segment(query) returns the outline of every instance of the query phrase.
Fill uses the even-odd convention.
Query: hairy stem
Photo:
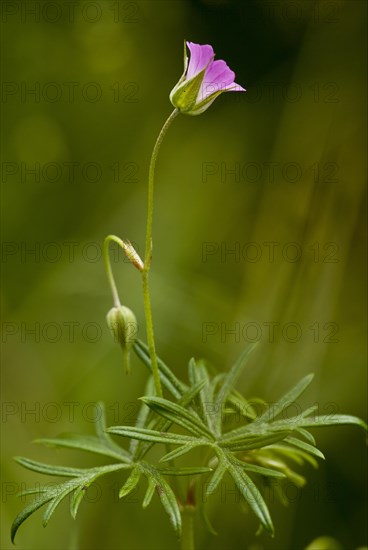
[[[144,267],[142,271],[142,276],[144,303],[144,307],[146,323],[147,337],[147,342],[151,360],[152,370],[155,386],[157,396],[163,396],[158,367],[156,354],[152,315],[151,301],[149,287],[149,274],[152,257],[152,234],[153,212],[154,178],[156,162],[162,141],[171,123],[179,112],[176,108],[168,118],[163,126],[157,139],[152,153],[149,170],[148,193],[147,222],[146,231],[145,252]]]
[[[162,397],[163,395],[157,359],[156,355],[154,335],[153,326],[152,313],[149,289],[148,271],[143,271],[142,274],[144,304],[145,319],[146,321],[147,341],[152,368],[152,372],[156,393],[156,395]]]

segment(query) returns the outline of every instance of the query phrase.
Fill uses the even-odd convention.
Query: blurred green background
[[[102,239],[110,232],[131,240],[143,254],[148,164],[154,141],[171,108],[168,95],[182,73],[183,39],[212,44],[219,59],[225,59],[236,74],[236,81],[248,89],[247,94],[223,94],[202,117],[178,117],[166,138],[159,158],[155,191],[154,254],[151,282],[157,347],[160,356],[184,378],[189,357],[206,357],[217,370],[227,369],[249,340],[262,342],[239,386],[247,396],[258,395],[271,402],[306,373],[317,374],[302,403],[318,403],[321,414],[345,412],[366,418],[365,211],[366,2],[358,0],[335,1],[185,0],[58,2],[3,2],[2,7],[2,145],[2,266],[3,272],[2,377],[3,407],[2,548],[10,549],[9,524],[23,505],[14,495],[19,489],[43,480],[12,462],[13,455],[78,466],[95,464],[94,458],[32,446],[31,440],[68,431],[92,433],[93,402],[102,399],[107,404],[110,423],[131,422],[137,398],[143,394],[147,371],[134,357],[129,378],[122,371],[120,350],[113,342],[104,321],[112,302],[101,256]],[[308,484],[302,492],[290,492],[288,508],[270,501],[277,537],[255,536],[257,522],[251,513],[245,514],[232,495],[214,497],[208,512],[220,535],[216,537],[197,526],[197,546],[202,549],[304,549],[316,536],[334,536],[346,550],[366,544],[365,437],[355,428],[335,428],[315,433],[326,459],[317,472],[307,466]],[[163,510],[156,500],[145,513],[138,502],[120,503],[114,496],[119,479],[110,477],[102,485],[102,495],[92,493],[74,523],[64,503],[44,531],[40,512],[26,522],[18,533],[18,549],[173,549],[177,542]],[[138,274],[118,255],[113,265],[123,302],[134,310],[140,322],[140,337],[145,339],[141,289]]]

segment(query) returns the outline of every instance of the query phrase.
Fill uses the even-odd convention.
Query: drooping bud
[[[129,308],[120,305],[120,306],[111,308],[106,317],[107,323],[111,331],[115,341],[121,346],[123,353],[123,360],[126,373],[130,373],[130,351],[135,341],[138,329],[138,326],[136,318],[134,314]]]
[[[126,255],[128,258],[136,268],[140,271],[142,271],[144,267],[144,264],[142,260],[130,241],[126,240],[121,242],[124,244],[124,251]]]

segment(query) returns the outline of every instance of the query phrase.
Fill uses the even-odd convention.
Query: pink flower
[[[183,113],[191,115],[198,115],[205,111],[221,93],[229,91],[247,91],[242,87],[235,83],[235,74],[223,60],[214,60],[215,55],[212,46],[208,45],[201,45],[190,42],[184,43],[184,72],[181,78],[169,95],[172,103],[177,109]],[[186,50],[186,45],[190,51],[189,64]]]

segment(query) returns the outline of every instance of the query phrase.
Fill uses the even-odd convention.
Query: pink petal
[[[235,74],[228,66],[225,61],[221,60],[217,60],[212,63],[208,68],[205,74],[205,78],[204,79],[206,83],[215,83],[227,85],[233,82],[235,78]]]
[[[190,59],[188,68],[187,73],[187,79],[191,79],[197,74],[204,69],[213,58],[214,56],[214,52],[212,46],[208,45],[201,45],[190,42],[187,42],[187,45],[190,51]]]
[[[242,85],[236,84],[235,82],[227,88],[225,88],[225,91],[231,91],[242,92],[246,92],[246,89],[241,86]]]
[[[233,85],[235,76],[234,72],[230,70],[225,61],[221,60],[217,60],[210,64],[206,72],[197,98],[202,101],[213,94],[219,91],[225,91],[227,87],[231,87]]]

